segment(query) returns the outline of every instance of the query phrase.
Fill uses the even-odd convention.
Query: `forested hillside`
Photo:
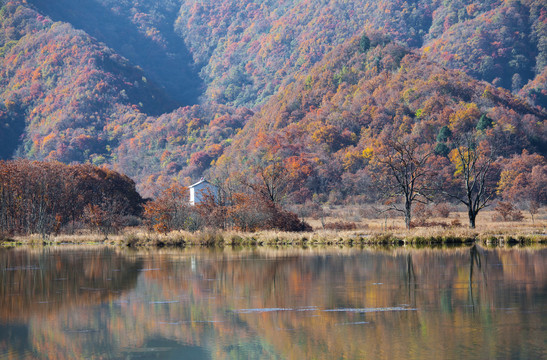
[[[186,0],[182,5],[176,27],[186,40],[197,61],[207,63],[203,71],[210,98],[225,102],[248,105],[259,103],[277,90],[280,85],[290,83],[295,75],[302,74],[337,45],[364,31],[378,31],[412,48],[420,48],[425,55],[450,67],[463,70],[475,77],[489,81],[497,79],[497,85],[518,90],[547,66],[547,35],[545,2],[541,1],[452,1],[424,0],[411,2],[395,0],[323,1],[311,0],[290,2],[276,1],[208,1]]]
[[[141,67],[182,105],[191,105],[204,90],[207,100],[225,104],[251,106],[261,104],[282,85],[290,83],[295,75],[304,73],[336,46],[364,31],[378,31],[414,49],[420,49],[424,55],[448,67],[465,71],[470,75],[517,92],[542,72],[547,64],[547,16],[544,2],[540,0],[487,1],[463,0],[450,1],[426,0],[409,2],[396,0],[323,1],[311,0],[288,2],[279,1],[147,0],[131,1],[97,0],[60,1],[28,0],[34,7],[54,20],[65,21],[90,34]],[[523,92],[537,101],[537,93]],[[201,68],[201,80],[196,74]]]
[[[177,2],[160,0],[135,2],[83,0],[29,0],[30,4],[41,13],[50,16],[52,20],[66,22],[72,24],[75,28],[83,30],[92,37],[102,42],[119,54],[126,58],[134,65],[141,67],[148,77],[163,88],[166,96],[175,101],[168,110],[172,110],[178,106],[191,105],[196,103],[203,90],[202,82],[198,75],[199,67],[193,65],[193,60],[183,40],[175,32],[173,25],[177,17],[178,6]],[[133,6],[140,8],[142,12],[137,12]]]
[[[435,148],[436,155],[448,161],[455,137],[474,129],[487,137],[496,157],[509,159],[525,152],[546,155],[547,59],[547,12],[544,1],[421,0],[417,1],[381,0],[222,1],[198,0],[2,0],[0,39],[0,158],[19,157],[88,163],[111,166],[134,179],[143,195],[149,196],[176,180],[186,185],[205,174],[222,177],[247,175],[266,161],[282,161],[292,181],[291,199],[299,203],[313,198],[343,198],[360,194],[364,200],[373,200],[367,187],[375,180],[370,175],[371,155],[379,140],[408,134]]]
[[[19,156],[41,159],[54,159],[67,162],[74,161],[85,162],[106,153],[110,140],[104,127],[115,118],[117,112],[137,111],[160,113],[172,107],[172,102],[160,88],[147,81],[144,73],[107,47],[66,23],[55,23],[26,7],[10,2],[0,10],[0,117],[2,124],[0,135],[1,150],[0,155],[5,158],[11,156],[18,145]]]
[[[527,151],[546,155],[547,135],[545,124],[546,113],[513,96],[509,91],[475,80],[459,71],[447,70],[401,45],[384,39],[372,40],[366,36],[355,38],[336,48],[306,74],[281,90],[249,121],[217,163],[217,174],[238,172],[260,164],[267,164],[281,160],[287,165],[294,187],[293,200],[297,202],[311,200],[313,194],[332,195],[333,199],[343,200],[347,195],[363,194],[366,200],[377,200],[378,194],[373,185],[375,181],[371,157],[373,151],[392,139],[403,138],[434,147],[439,162],[449,163],[449,154],[456,144],[449,141],[465,134],[477,131],[486,138],[494,158],[507,157]]]

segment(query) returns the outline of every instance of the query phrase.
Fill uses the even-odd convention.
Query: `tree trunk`
[[[468,213],[469,217],[469,225],[471,229],[475,229],[475,225],[476,213],[475,213],[471,210],[470,209]]]
[[[406,202],[405,205],[405,223],[406,229],[410,229],[411,223],[411,204],[410,202]]]

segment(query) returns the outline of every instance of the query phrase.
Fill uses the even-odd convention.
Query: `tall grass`
[[[495,217],[493,212],[481,212],[476,229],[469,229],[466,225],[456,226],[443,226],[417,227],[409,230],[405,229],[403,219],[395,218],[381,219],[359,218],[351,208],[333,208],[326,221],[333,223],[346,221],[350,213],[356,225],[354,230],[338,230],[323,229],[319,220],[305,219],[314,226],[315,231],[302,233],[277,231],[243,232],[231,230],[223,231],[206,229],[195,232],[176,231],[166,234],[160,234],[139,228],[128,228],[117,235],[111,235],[105,240],[104,235],[87,232],[74,235],[66,235],[50,236],[44,239],[41,235],[22,237],[14,237],[12,241],[0,239],[2,243],[11,243],[36,245],[81,244],[105,244],[128,247],[146,247],[225,246],[235,247],[248,246],[330,246],[343,245],[347,246],[370,245],[407,245],[464,244],[474,242],[485,244],[547,244],[547,218],[545,208],[537,217],[533,224],[529,216],[520,222],[502,222],[491,220]],[[432,218],[430,223],[452,223],[456,220],[465,225],[465,213],[452,213],[449,219]]]

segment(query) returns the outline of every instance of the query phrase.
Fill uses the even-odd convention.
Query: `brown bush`
[[[282,210],[275,209],[273,213],[273,219],[272,224],[273,228],[283,231],[298,232],[313,231],[312,227],[304,221],[299,219],[297,215],[294,213]]]
[[[188,188],[177,184],[173,184],[168,188],[162,191],[158,198],[145,204],[145,210],[144,214],[149,228],[161,233],[166,233],[175,230],[179,230],[186,229],[189,222],[190,207],[188,202],[189,196]]]
[[[274,229],[285,231],[312,231],[311,226],[298,218],[298,216],[294,213],[280,209],[278,205],[259,196],[239,193],[233,196],[233,203],[228,210],[228,216],[236,229],[244,231],[252,231]]]
[[[349,222],[338,221],[331,223],[327,223],[324,225],[324,229],[331,230],[353,230],[357,229],[357,224],[353,222]]]
[[[435,215],[441,218],[448,218],[451,212],[451,207],[449,204],[445,203],[440,203],[435,205],[433,211]]]
[[[228,207],[217,198],[214,194],[210,193],[206,193],[202,195],[202,200],[199,204],[194,207],[197,214],[198,214],[202,224],[206,227],[225,230],[228,225]]]
[[[512,203],[500,201],[496,206],[494,209],[501,217],[504,221],[520,221],[524,218],[521,211],[515,208]]]
[[[417,220],[417,222],[426,223],[428,219],[432,218],[433,216],[431,209],[426,205],[421,203],[417,203],[413,210],[413,214]]]

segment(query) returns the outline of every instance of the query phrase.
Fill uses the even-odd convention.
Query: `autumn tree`
[[[410,228],[412,217],[412,207],[415,202],[422,203],[426,202],[429,196],[430,188],[430,172],[428,166],[428,161],[433,154],[433,152],[430,146],[421,144],[410,138],[401,138],[397,139],[386,139],[373,151],[371,161],[373,166],[377,168],[375,175],[381,191],[390,204],[390,208],[404,214],[406,229]],[[394,202],[402,199],[402,207]]]
[[[251,171],[255,173],[254,180],[242,179],[242,182],[258,196],[275,204],[280,204],[286,195],[290,185],[288,172],[285,166],[278,158],[274,160],[266,160],[256,165]]]
[[[450,152],[449,156],[453,173],[452,181],[448,181],[441,185],[442,192],[449,197],[457,200],[466,205],[468,211],[469,223],[470,228],[475,228],[477,214],[483,209],[489,205],[495,194],[495,185],[497,177],[497,173],[488,143],[475,133],[468,133],[460,137],[455,143],[455,148]],[[450,190],[448,185],[454,185]]]
[[[144,213],[150,227],[161,233],[166,233],[175,230],[187,229],[190,225],[192,220],[190,216],[189,191],[187,187],[175,183],[161,192],[157,198],[145,204],[144,209]]]
[[[201,195],[201,201],[195,205],[195,208],[203,225],[209,227],[225,230],[229,225],[228,217],[230,204],[233,204],[233,197],[228,179],[222,180],[217,178],[211,182],[217,187],[215,193],[208,188],[204,189]]]
[[[126,204],[118,199],[105,197],[100,204],[87,204],[84,209],[83,218],[84,222],[88,225],[90,229],[100,232],[106,239],[110,233],[116,233],[124,226],[125,212]]]
[[[0,162],[0,226],[3,232],[10,234],[40,234],[44,236],[61,231],[69,222],[81,222],[97,227],[99,223],[104,225],[109,231],[122,225],[127,216],[140,216],[142,199],[135,189],[135,183],[127,177],[114,171],[89,165],[67,165],[56,162],[42,162],[22,160]]]
[[[536,213],[541,205],[547,204],[547,162],[544,156],[537,154],[531,154],[525,150],[520,154],[515,154],[511,158],[502,160],[502,166],[500,178],[497,187],[497,194],[501,196],[506,202],[510,202],[517,205],[522,209],[530,212],[533,221]]]
[[[254,194],[236,193],[233,198],[233,202],[228,210],[228,215],[235,228],[235,229],[245,231],[254,231],[268,227],[269,221],[269,215],[267,210],[271,205],[271,203],[265,203],[263,198],[259,197]]]
[[[228,208],[228,215],[235,228],[239,230],[248,231],[266,230],[273,229],[284,231],[312,231],[311,226],[304,221],[299,219],[297,215],[289,211],[284,210],[279,206],[272,202],[254,193],[234,193],[233,203]]]
[[[494,209],[503,219],[503,221],[521,221],[523,218],[521,211],[515,208],[512,203],[507,202],[499,201]]]

